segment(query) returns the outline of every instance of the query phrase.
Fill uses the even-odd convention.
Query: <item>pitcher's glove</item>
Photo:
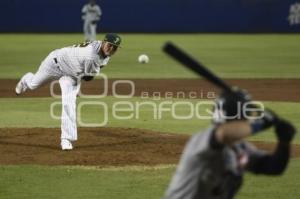
[[[86,81],[90,81],[93,80],[94,76],[84,76],[83,75],[82,80]]]
[[[293,138],[296,132],[296,130],[294,126],[289,122],[283,119],[279,119],[275,126],[275,131],[276,135],[280,142],[290,142]]]

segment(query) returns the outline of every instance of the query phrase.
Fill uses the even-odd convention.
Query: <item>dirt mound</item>
[[[41,128],[25,129],[15,129],[9,128],[0,130],[0,149],[1,153],[0,160],[0,164],[31,164],[54,165],[112,165],[116,166],[121,165],[145,165],[168,164],[175,163],[177,160],[188,137],[184,136],[156,133],[145,130],[114,128],[79,128],[79,139],[75,144],[75,149],[71,151],[61,151],[60,146],[60,129]]]
[[[137,129],[111,128],[79,128],[79,139],[75,144],[75,149],[71,151],[60,151],[60,129],[56,128],[5,128],[0,130],[0,164],[29,164],[52,165],[86,165],[109,166],[142,165],[176,164],[182,152],[182,150],[189,136],[163,133]],[[268,150],[273,150],[275,144],[263,142],[254,142],[258,147]],[[300,145],[293,145],[293,157],[300,157]]]

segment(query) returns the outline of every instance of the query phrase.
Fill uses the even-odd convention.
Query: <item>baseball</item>
[[[138,62],[144,64],[149,62],[149,57],[145,54],[143,54],[138,57]]]

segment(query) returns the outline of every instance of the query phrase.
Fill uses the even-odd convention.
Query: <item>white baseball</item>
[[[149,62],[149,57],[145,54],[141,54],[138,58],[138,62],[141,63],[143,63],[144,64]]]

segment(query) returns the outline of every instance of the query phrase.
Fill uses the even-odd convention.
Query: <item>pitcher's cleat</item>
[[[62,150],[72,150],[73,148],[71,141],[67,139],[62,139],[61,142],[61,146]]]
[[[24,86],[22,80],[20,80],[16,86],[15,91],[16,95],[20,95],[23,91],[24,93]]]

